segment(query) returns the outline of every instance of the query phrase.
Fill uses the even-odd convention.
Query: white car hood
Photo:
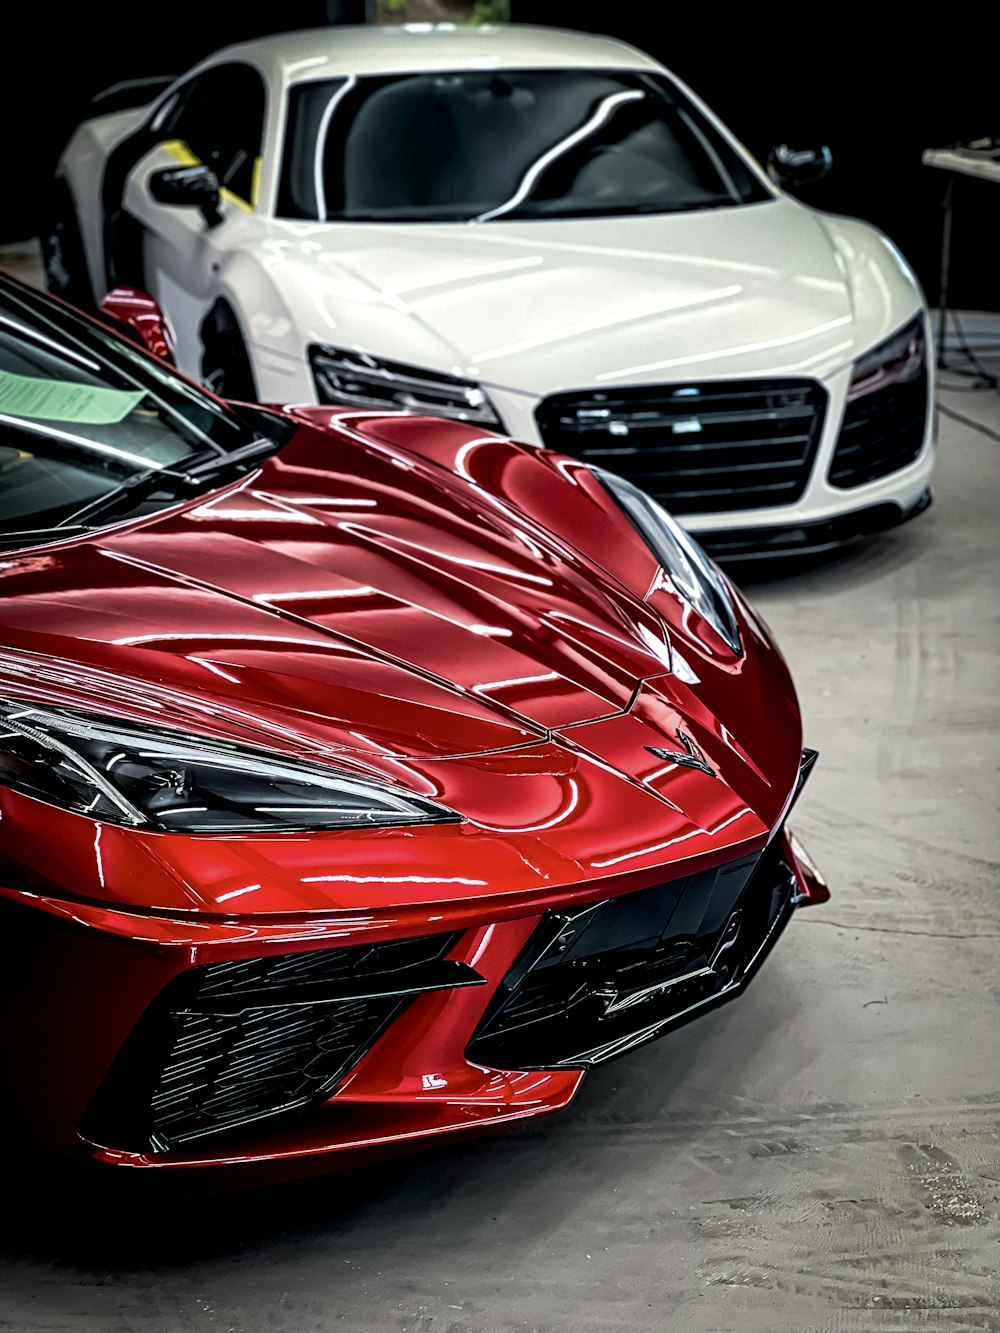
[[[383,357],[477,378],[485,384],[535,396],[578,387],[650,383],[681,378],[762,375],[828,375],[893,327],[901,296],[915,306],[918,299],[904,265],[883,237],[863,224],[825,218],[784,197],[756,205],[671,215],[475,224],[278,224],[270,266],[308,340],[366,350]]]

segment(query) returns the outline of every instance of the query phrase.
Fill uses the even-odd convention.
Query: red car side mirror
[[[173,340],[164,315],[157,302],[148,294],[129,287],[116,287],[105,296],[100,306],[101,314],[115,323],[126,337],[142,346],[153,355],[174,365]]]

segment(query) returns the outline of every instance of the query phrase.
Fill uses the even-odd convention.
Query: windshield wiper
[[[264,436],[260,436],[232,451],[203,457],[199,456],[185,466],[183,474],[189,478],[201,480],[230,470],[235,467],[247,471],[257,462],[276,453],[281,446],[279,442]]]
[[[164,507],[197,495],[208,489],[211,482],[218,482],[221,474],[235,469],[238,473],[251,471],[257,461],[277,451],[275,442],[261,437],[227,454],[199,454],[191,466],[153,469],[136,474],[109,493],[88,504],[70,516],[66,524],[75,525],[84,524],[90,529],[99,521],[128,515],[130,510],[155,497],[162,490]]]
[[[123,510],[126,516],[144,501],[156,496],[158,491],[164,491],[163,507],[197,494],[200,488],[200,480],[181,472],[163,468],[151,468],[144,472],[137,473],[110,492],[86,504],[52,530],[62,535],[64,528],[83,527],[91,531],[98,522],[121,516]]]
[[[13,532],[0,532],[0,549],[19,548],[91,533],[105,524],[118,518],[146,517],[140,506],[152,499],[161,499],[160,509],[197,496],[206,490],[205,478],[165,468],[151,468],[135,474],[109,492],[83,505],[62,520],[42,529],[29,529]]]
[[[542,207],[528,205],[523,208],[506,213],[501,221],[514,221],[548,220],[552,221],[610,217],[627,218],[631,216],[656,214],[669,215],[736,206],[740,201],[735,201],[727,195],[717,195],[697,200],[677,201],[645,201],[573,207],[569,201],[560,201],[559,207],[550,211]]]
[[[84,534],[89,530],[82,525],[68,523],[64,526],[51,526],[41,529],[27,529],[19,531],[0,532],[0,549],[6,550],[10,549],[15,550],[25,549],[46,544],[56,539],[62,539]]]
[[[651,203],[641,203],[633,207],[632,211],[645,214],[658,212],[671,214],[676,213],[682,213],[737,206],[741,201],[735,201],[727,195],[707,197],[703,199],[694,201],[688,201],[667,205]]]

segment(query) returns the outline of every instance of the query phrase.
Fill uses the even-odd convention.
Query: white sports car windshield
[[[327,80],[298,84],[291,91],[278,211],[280,216],[325,221],[491,221],[495,219],[558,218],[673,212],[739,205],[770,197],[734,149],[666,79],[642,73],[545,69],[517,71],[454,71]]]

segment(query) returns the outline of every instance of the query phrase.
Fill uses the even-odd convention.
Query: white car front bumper
[[[933,366],[928,364],[927,409],[920,452],[896,470],[855,485],[833,485],[829,477],[841,432],[853,366],[849,365],[819,382],[827,398],[820,435],[803,489],[793,503],[728,508],[723,512],[677,513],[683,524],[717,555],[767,554],[834,546],[854,534],[888,528],[922,511],[930,501],[929,486],[934,464]],[[543,442],[536,417],[540,399],[490,386],[486,389],[513,439],[541,446]],[[613,457],[600,464],[616,471]]]

